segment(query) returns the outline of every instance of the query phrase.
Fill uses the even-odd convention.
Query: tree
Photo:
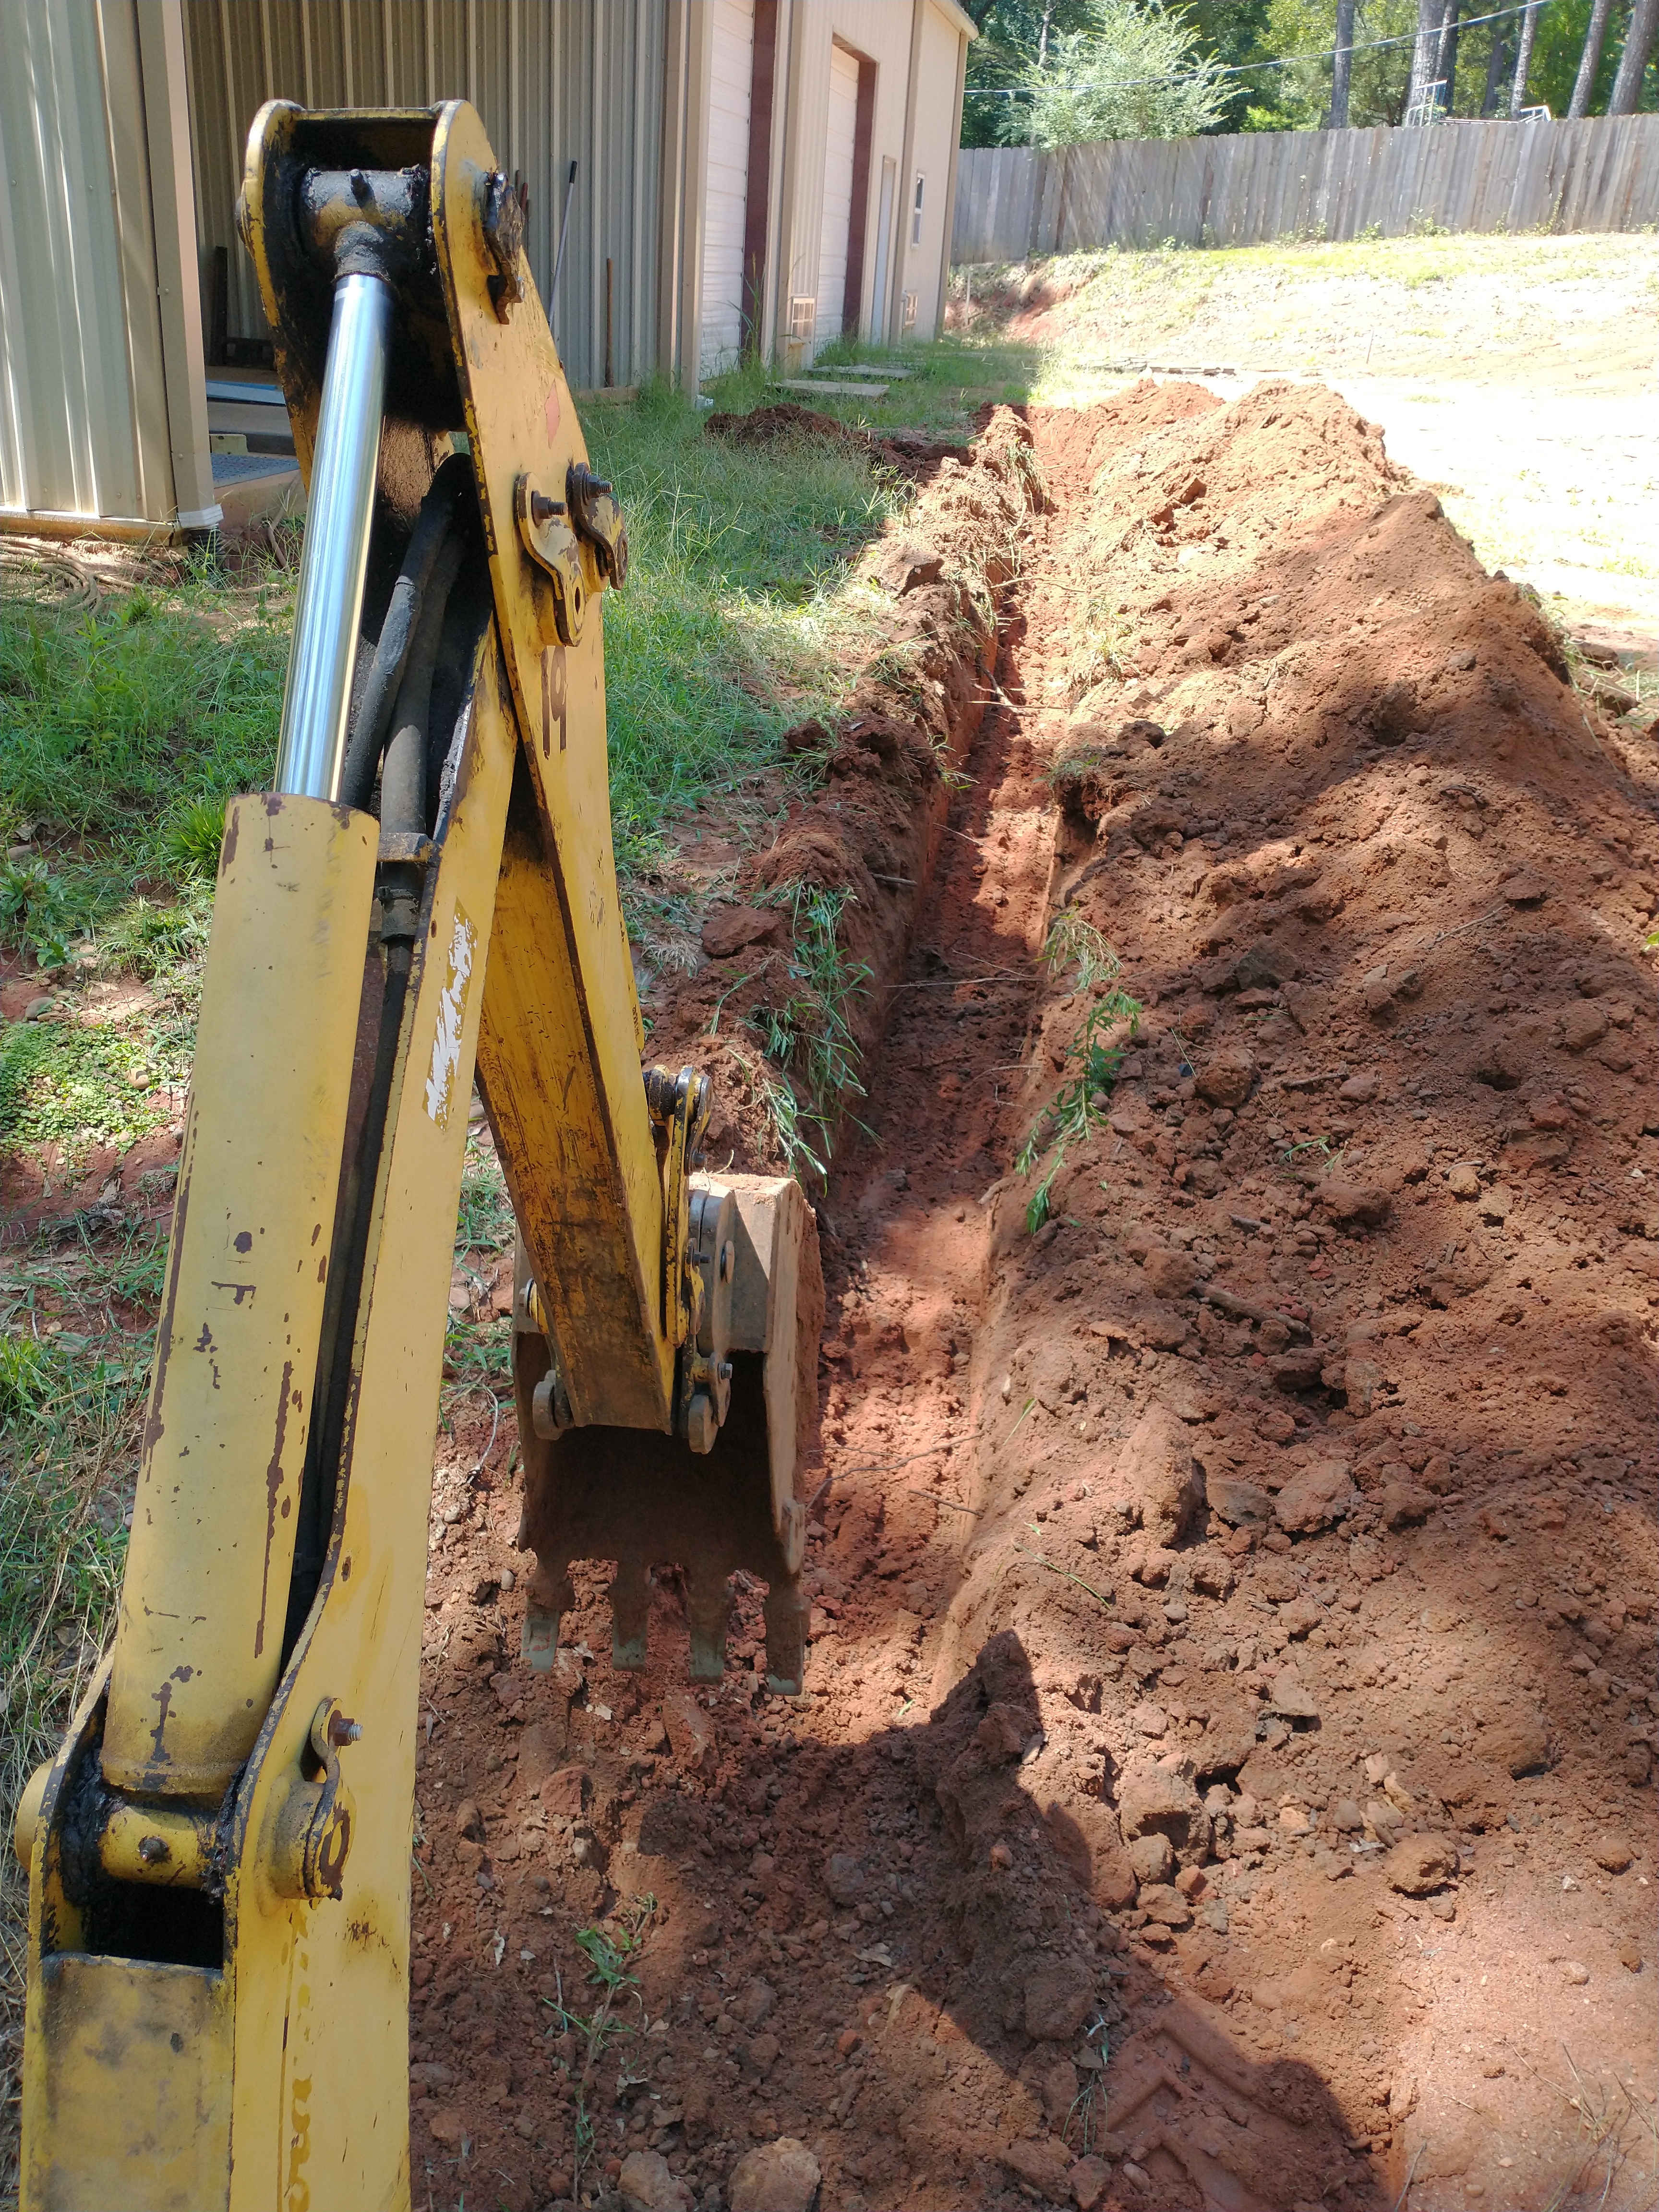
[[[1043,65],[1033,59],[1021,80],[1025,99],[1011,100],[1003,137],[1010,143],[1028,143],[1047,148],[1109,139],[1193,136],[1214,124],[1221,104],[1213,63],[1198,52],[1196,32],[1182,15],[1146,0],[1091,0],[1086,27],[1052,34]]]
[[[1352,71],[1355,0],[1337,0],[1333,58],[1332,95],[1328,126],[1334,131],[1347,128]]]
[[[1442,82],[1441,64],[1451,27],[1455,19],[1456,0],[1419,0],[1417,25],[1407,106],[1407,121],[1415,123],[1427,122],[1435,112],[1435,88]]]
[[[1088,0],[966,0],[967,10],[981,34],[969,46],[961,143],[966,147],[986,147],[1003,143],[1010,110],[1024,106],[1017,89],[1030,67],[1057,32],[1081,28],[1089,18]]]
[[[1509,48],[1506,31],[1494,29],[1490,46],[1486,79],[1480,112],[1483,118],[1491,118],[1496,117],[1502,81],[1509,58]]]
[[[1611,13],[1612,0],[1593,0],[1580,62],[1567,112],[1569,119],[1584,118],[1589,112]]]
[[[1606,111],[1609,116],[1633,113],[1637,110],[1646,67],[1659,30],[1659,0],[1635,0],[1626,34],[1616,77]]]
[[[1454,111],[1460,39],[1460,21],[1462,0],[1447,0],[1436,68],[1437,79],[1443,88],[1438,105],[1442,112],[1449,116]]]
[[[1216,85],[1219,106],[1215,129],[1227,133],[1244,128],[1246,111],[1258,94],[1263,72],[1256,64],[1283,52],[1272,19],[1273,0],[1188,0],[1185,15],[1197,35],[1200,47],[1224,73]]]
[[[1526,103],[1527,81],[1536,36],[1537,21],[1542,0],[1528,0],[1522,22],[1515,74],[1511,92],[1510,112],[1511,119],[1518,118]]]

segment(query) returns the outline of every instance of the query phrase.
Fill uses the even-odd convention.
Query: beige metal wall
[[[971,22],[952,0],[792,0],[779,13],[787,25],[787,54],[779,57],[785,143],[772,226],[775,275],[770,322],[776,356],[787,359],[791,300],[817,296],[822,189],[827,134],[830,52],[836,42],[874,63],[877,73],[869,156],[860,331],[878,343],[901,337],[903,295],[915,295],[915,337],[936,336],[942,311],[946,234],[959,132],[961,88]],[[897,165],[884,300],[874,298],[881,172],[884,158]],[[910,213],[917,170],[927,175],[921,245],[911,244]]]
[[[193,210],[178,187],[185,140],[183,33],[179,0],[0,0],[0,527],[63,536],[87,529],[136,537],[216,523],[196,301]]]
[[[234,234],[234,210],[248,125],[266,98],[284,96],[310,106],[423,106],[462,96],[479,109],[502,166],[522,173],[530,191],[529,258],[544,299],[548,293],[569,161],[579,165],[555,323],[570,381],[585,389],[605,382],[605,262],[611,261],[612,380],[635,384],[659,367],[659,255],[668,0],[186,0],[198,222],[202,245],[204,301],[212,247],[229,249],[228,333],[249,338],[265,334],[251,266]]]

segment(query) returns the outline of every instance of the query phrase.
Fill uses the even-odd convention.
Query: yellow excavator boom
[[[793,1182],[702,1171],[710,1090],[696,1070],[647,1067],[610,834],[602,599],[627,581],[627,529],[611,487],[596,477],[522,248],[523,207],[471,108],[313,114],[279,100],[254,120],[240,207],[310,494],[274,787],[228,806],[125,1580],[113,1644],[56,1759],[28,1786],[15,1839],[31,1881],[23,2090],[23,2212],[355,2212],[409,2205],[407,1987],[416,1717],[434,1436],[469,1100],[482,1092],[519,1224],[513,1359],[526,1489],[521,1542],[534,1553],[523,1654],[532,1671],[552,1666],[573,1559],[613,1559],[613,1660],[642,1667],[653,1568],[684,1571],[694,1677],[722,1668],[728,1576],[741,1567],[765,1581],[769,1680],[796,1692],[805,1657],[798,1444],[814,1409],[822,1295],[811,1214]]]

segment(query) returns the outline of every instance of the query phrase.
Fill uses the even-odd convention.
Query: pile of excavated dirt
[[[718,2205],[1184,2207],[1646,2205],[1654,2197],[1654,1346],[1659,1265],[1654,1012],[1641,946],[1659,890],[1659,837],[1608,726],[1567,682],[1553,633],[1389,464],[1377,434],[1328,393],[1270,386],[1226,409],[1192,388],[1141,386],[1087,412],[996,422],[968,467],[942,470],[881,554],[892,623],[845,730],[814,737],[829,773],[706,928],[707,967],[654,1000],[653,1048],[691,1052],[757,951],[781,882],[848,889],[853,956],[870,967],[863,1126],[818,1206],[830,1308],[809,1557],[814,1642],[805,1699],[764,1692],[757,1589],[739,1591],[727,1682],[690,1695],[680,1595],[661,1578],[647,1675],[611,1672],[604,1564],[581,1571],[558,1673],[521,1671],[516,1498],[463,1432],[434,1498],[414,1973],[415,2179],[433,2200]],[[627,2027],[590,2064],[585,1927],[635,1929]],[[1116,1071],[1079,1057],[1112,947],[1140,1018],[1106,1030]],[[1073,1133],[1022,1177],[1010,1163],[1046,1107],[1069,1089]],[[762,1158],[752,1104],[726,1103],[730,1148]]]

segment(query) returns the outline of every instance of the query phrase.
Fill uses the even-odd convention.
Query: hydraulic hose
[[[454,524],[462,496],[473,482],[471,455],[456,453],[441,463],[424,498],[383,622],[360,708],[347,744],[339,796],[348,805],[361,809],[367,805],[432,575]]]

